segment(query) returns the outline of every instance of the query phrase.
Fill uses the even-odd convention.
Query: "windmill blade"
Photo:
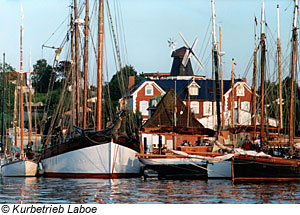
[[[190,47],[186,40],[185,40],[183,36],[179,31],[179,34],[182,39],[187,47],[187,48],[191,48]]]
[[[186,51],[183,58],[182,63],[182,64],[185,68],[187,64],[189,59],[190,59],[190,57],[191,53],[189,49],[186,49]]]
[[[193,49],[196,45],[198,41],[198,39],[196,37],[190,49],[193,50]]]
[[[204,70],[204,66],[200,60],[194,53],[192,50],[191,52],[196,60],[197,64],[199,65],[202,70]]]

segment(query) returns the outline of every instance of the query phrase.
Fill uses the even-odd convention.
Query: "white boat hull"
[[[101,144],[93,146],[83,148],[57,155],[41,160],[43,167],[45,175],[49,177],[76,177],[80,178],[84,177],[95,178],[110,178],[129,177],[136,176],[140,175],[140,165],[139,161],[136,157],[137,152],[131,149],[115,143],[109,142],[110,143]]]
[[[2,176],[7,177],[20,177],[35,176],[37,173],[37,163],[33,161],[29,160],[20,160],[16,161],[13,161],[5,164],[1,166]]]

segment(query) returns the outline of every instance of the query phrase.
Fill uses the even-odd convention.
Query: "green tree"
[[[51,78],[56,78],[54,77],[50,77],[56,74],[55,73],[52,67],[53,66],[48,65],[46,60],[45,59],[41,59],[37,61],[35,65],[33,65],[34,71],[34,72],[32,75],[32,85],[38,93],[47,93]]]
[[[146,77],[145,76],[142,72],[142,74],[137,74],[137,73],[133,66],[129,65],[127,65],[124,67],[114,75],[109,83],[109,89],[112,102],[114,107],[116,107],[118,104],[119,99],[127,92],[128,92],[128,81],[130,76],[135,76],[135,84],[137,84],[142,80]],[[123,87],[123,91],[122,89]]]

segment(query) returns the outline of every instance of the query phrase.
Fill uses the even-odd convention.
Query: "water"
[[[144,180],[141,178],[108,180],[100,179],[78,179],[38,178],[33,177],[31,178],[0,178],[0,203],[40,203],[44,204],[63,203],[65,204],[72,203],[82,204],[87,203],[104,203],[108,204],[121,203],[189,203],[193,204],[222,203],[294,203],[300,204],[300,182],[286,183],[248,183],[234,184],[229,180],[186,180],[182,181],[176,180],[162,180],[150,179]]]

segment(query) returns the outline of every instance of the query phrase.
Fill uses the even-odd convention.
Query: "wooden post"
[[[86,0],[86,10],[84,34],[85,35],[84,52],[84,83],[83,102],[83,129],[86,129],[87,119],[87,84],[88,78],[87,80],[88,72],[88,47],[89,27],[89,0]]]
[[[103,43],[104,23],[104,8],[103,0],[99,0],[99,9],[98,32],[98,66],[97,77],[98,81],[97,88],[98,86],[97,95],[97,130],[101,130],[102,128],[102,87],[103,59]]]
[[[224,103],[224,97],[223,92],[224,94],[223,90],[224,92],[223,87],[224,89],[223,84],[224,84],[223,81],[223,68],[222,59],[222,55],[220,55],[220,67],[221,83],[221,102],[222,106],[221,121],[221,127],[223,131],[225,126],[224,117],[224,110],[225,112]],[[221,27],[219,24],[219,30],[220,46],[220,53],[222,52],[222,48],[221,35]]]

